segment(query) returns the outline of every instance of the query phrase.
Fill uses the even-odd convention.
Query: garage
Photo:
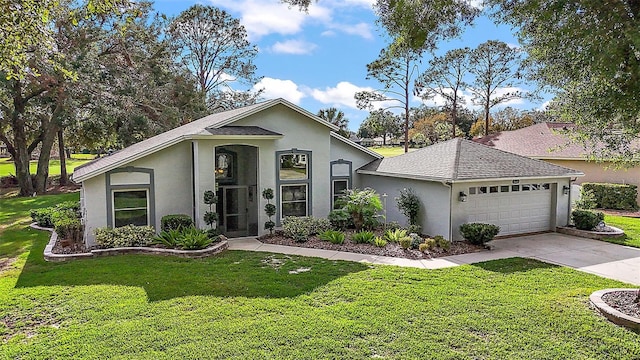
[[[357,170],[362,176],[362,184],[374,189],[390,201],[398,197],[401,189],[410,188],[421,198],[422,208],[419,217],[424,234],[441,235],[450,240],[463,240],[459,230],[460,225],[475,222],[495,224],[501,227],[500,236],[505,236],[555,230],[556,226],[569,225],[571,197],[568,190],[577,177],[584,176],[582,172],[499,150],[467,140],[456,138],[398,156],[376,160]],[[406,225],[406,217],[396,209],[395,202],[389,202],[385,208],[385,219]]]
[[[502,183],[502,184],[475,186],[467,187],[467,199],[462,205],[464,211],[467,215],[467,222],[475,222],[490,223],[501,227],[500,235],[509,235],[545,231],[552,229],[552,200],[551,183],[528,183],[518,184]]]

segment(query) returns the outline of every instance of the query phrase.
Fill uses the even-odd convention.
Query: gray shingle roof
[[[256,126],[224,126],[219,128],[208,128],[207,130],[210,134],[215,135],[231,135],[229,136],[238,135],[266,136],[277,136],[282,134],[269,130]]]
[[[458,138],[433,145],[419,150],[394,157],[377,160],[358,169],[358,173],[367,173],[388,176],[450,182],[476,180],[507,178],[566,177],[584,175],[581,172],[552,164],[499,150],[467,140]]]
[[[219,113],[215,113],[142,141],[102,158],[97,159],[74,169],[73,181],[80,182],[155,152],[163,149],[195,135],[211,135],[211,129],[219,128],[245,117],[278,104],[282,104],[311,118],[325,125],[333,130],[339,130],[336,126],[283,99],[275,99],[248,106]]]

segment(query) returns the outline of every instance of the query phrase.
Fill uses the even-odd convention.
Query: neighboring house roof
[[[258,132],[259,127],[246,127],[242,130],[217,130],[241,119],[277,105],[283,105],[326,126],[332,130],[337,131],[338,127],[301,108],[283,99],[279,98],[232,110],[212,114],[127,147],[108,156],[97,159],[74,169],[73,180],[79,182],[101,174],[185,140],[200,136],[211,136],[213,131],[251,131]],[[362,150],[361,146],[356,147]]]
[[[474,141],[497,149],[528,157],[539,159],[566,159],[587,160],[587,151],[584,146],[572,142],[567,135],[562,132],[574,128],[573,124],[567,123],[540,123],[520,129],[511,131],[504,131],[473,140]]]
[[[499,150],[467,140],[457,138],[394,157],[376,160],[358,169],[358,173],[435,181],[453,182],[510,178],[572,177],[585,175],[581,172],[541,161]]]

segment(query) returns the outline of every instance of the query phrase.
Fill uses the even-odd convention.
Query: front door
[[[241,237],[249,235],[248,216],[248,209],[247,205],[248,197],[248,186],[236,185],[224,185],[219,187],[219,205],[221,210],[219,213],[219,225],[224,235],[228,237]]]

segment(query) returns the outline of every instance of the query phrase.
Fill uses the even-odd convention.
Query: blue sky
[[[356,91],[377,89],[380,85],[374,80],[366,80],[366,64],[376,59],[380,51],[389,42],[383,30],[376,25],[376,17],[372,9],[373,0],[320,0],[312,4],[307,14],[276,0],[210,0],[196,2],[218,7],[227,11],[242,22],[249,35],[249,40],[259,48],[259,53],[255,60],[258,75],[264,77],[255,88],[264,88],[264,99],[282,97],[314,113],[323,108],[336,107],[344,112],[349,121],[349,127],[354,131],[368,115],[368,111],[357,109],[353,96]],[[518,43],[508,26],[494,24],[488,17],[480,17],[475,26],[467,29],[461,38],[441,44],[438,52],[443,54],[446,50],[467,46],[473,48],[488,40],[500,40],[516,47]],[[174,17],[197,1],[157,0],[154,7],[158,11]],[[539,109],[550,97],[546,97],[536,102],[517,100],[505,105],[523,109]],[[424,71],[430,57],[425,56],[420,70]],[[532,84],[521,84],[520,88],[525,90],[533,88]],[[420,106],[420,99],[414,99],[412,105]],[[430,105],[438,104],[438,99],[426,103]],[[473,108],[470,100],[466,106]]]

